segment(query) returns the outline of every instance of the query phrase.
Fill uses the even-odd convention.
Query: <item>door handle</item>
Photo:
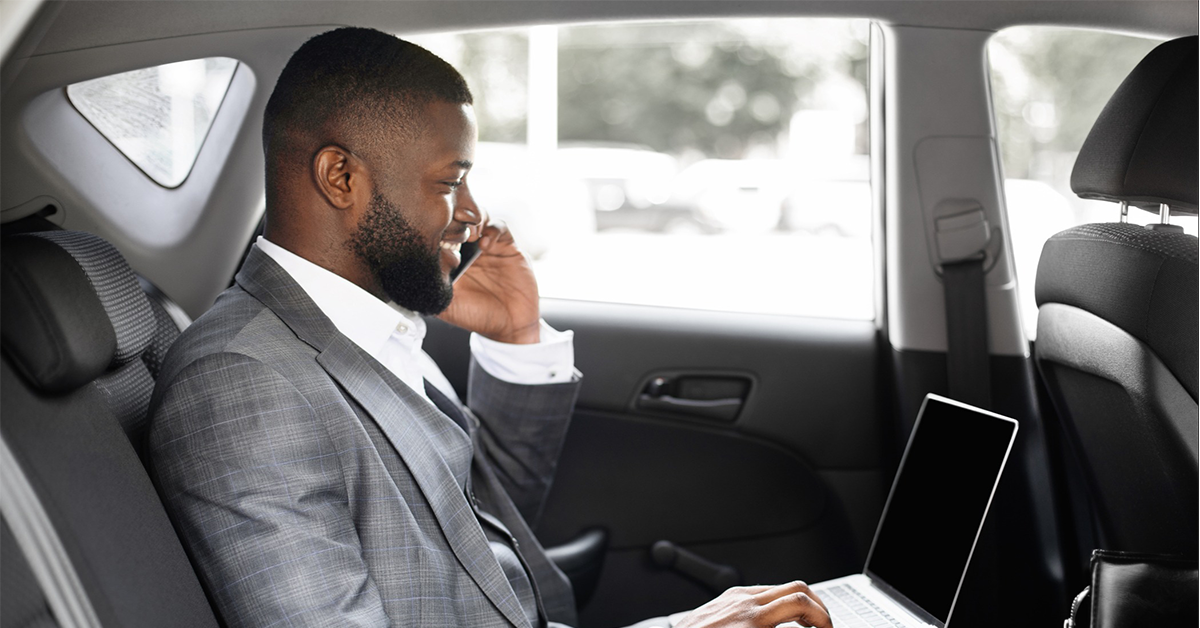
[[[709,400],[688,400],[666,395],[656,397],[648,394],[641,394],[637,406],[641,409],[677,414],[722,421],[734,421],[743,403],[742,399],[732,398]]]
[[[726,422],[735,421],[750,391],[750,380],[744,376],[677,375],[672,377],[662,376],[652,377],[634,402],[637,409],[666,414]]]

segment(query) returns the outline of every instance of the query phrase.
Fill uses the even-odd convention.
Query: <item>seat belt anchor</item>
[[[973,199],[948,199],[939,203],[935,208],[935,233],[937,252],[940,263],[937,269],[939,274],[943,274],[945,264],[969,261],[983,261],[985,274],[995,265],[1000,245],[1000,230],[992,227],[987,219],[985,210],[979,202]]]

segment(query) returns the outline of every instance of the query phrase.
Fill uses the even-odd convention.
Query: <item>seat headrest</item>
[[[1197,36],[1190,36],[1163,43],[1150,52],[1120,85],[1095,122],[1079,153],[1071,177],[1071,189],[1082,198],[1122,201],[1156,212],[1160,202],[1169,205],[1174,213],[1193,214],[1197,212],[1198,156]]]
[[[54,231],[7,237],[0,248],[0,293],[0,344],[24,376],[36,387],[48,393],[62,393],[76,389],[108,371],[142,355],[154,335],[154,314],[130,267],[112,245],[97,236],[80,232]]]

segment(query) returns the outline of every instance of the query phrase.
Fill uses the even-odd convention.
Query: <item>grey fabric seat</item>
[[[42,505],[102,626],[210,627],[218,624],[136,450],[145,439],[146,412],[158,366],[179,329],[166,312],[150,303],[124,259],[111,245],[90,234],[58,231],[7,237],[0,248],[2,272],[0,394],[3,417],[0,433]],[[10,559],[15,543],[4,522],[5,567],[2,596],[8,609],[0,618],[5,626],[56,625],[25,563]]]
[[[1084,225],[1059,233],[1045,244],[1035,284],[1039,313],[1035,359],[1062,425],[1062,433],[1091,506],[1083,524],[1092,526],[1098,548],[1197,555],[1198,530],[1198,306],[1197,239],[1168,224],[1141,226],[1121,222]],[[1190,214],[1197,212],[1197,37],[1166,42],[1150,53],[1122,84],[1097,120],[1078,157],[1072,177],[1072,189],[1082,197],[1112,201],[1163,213]]]

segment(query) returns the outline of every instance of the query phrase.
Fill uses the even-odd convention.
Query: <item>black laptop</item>
[[[950,624],[958,594],[997,485],[1019,428],[1016,420],[929,393],[924,400],[892,486],[862,573],[811,585],[829,609],[837,628],[893,626],[946,628]]]

